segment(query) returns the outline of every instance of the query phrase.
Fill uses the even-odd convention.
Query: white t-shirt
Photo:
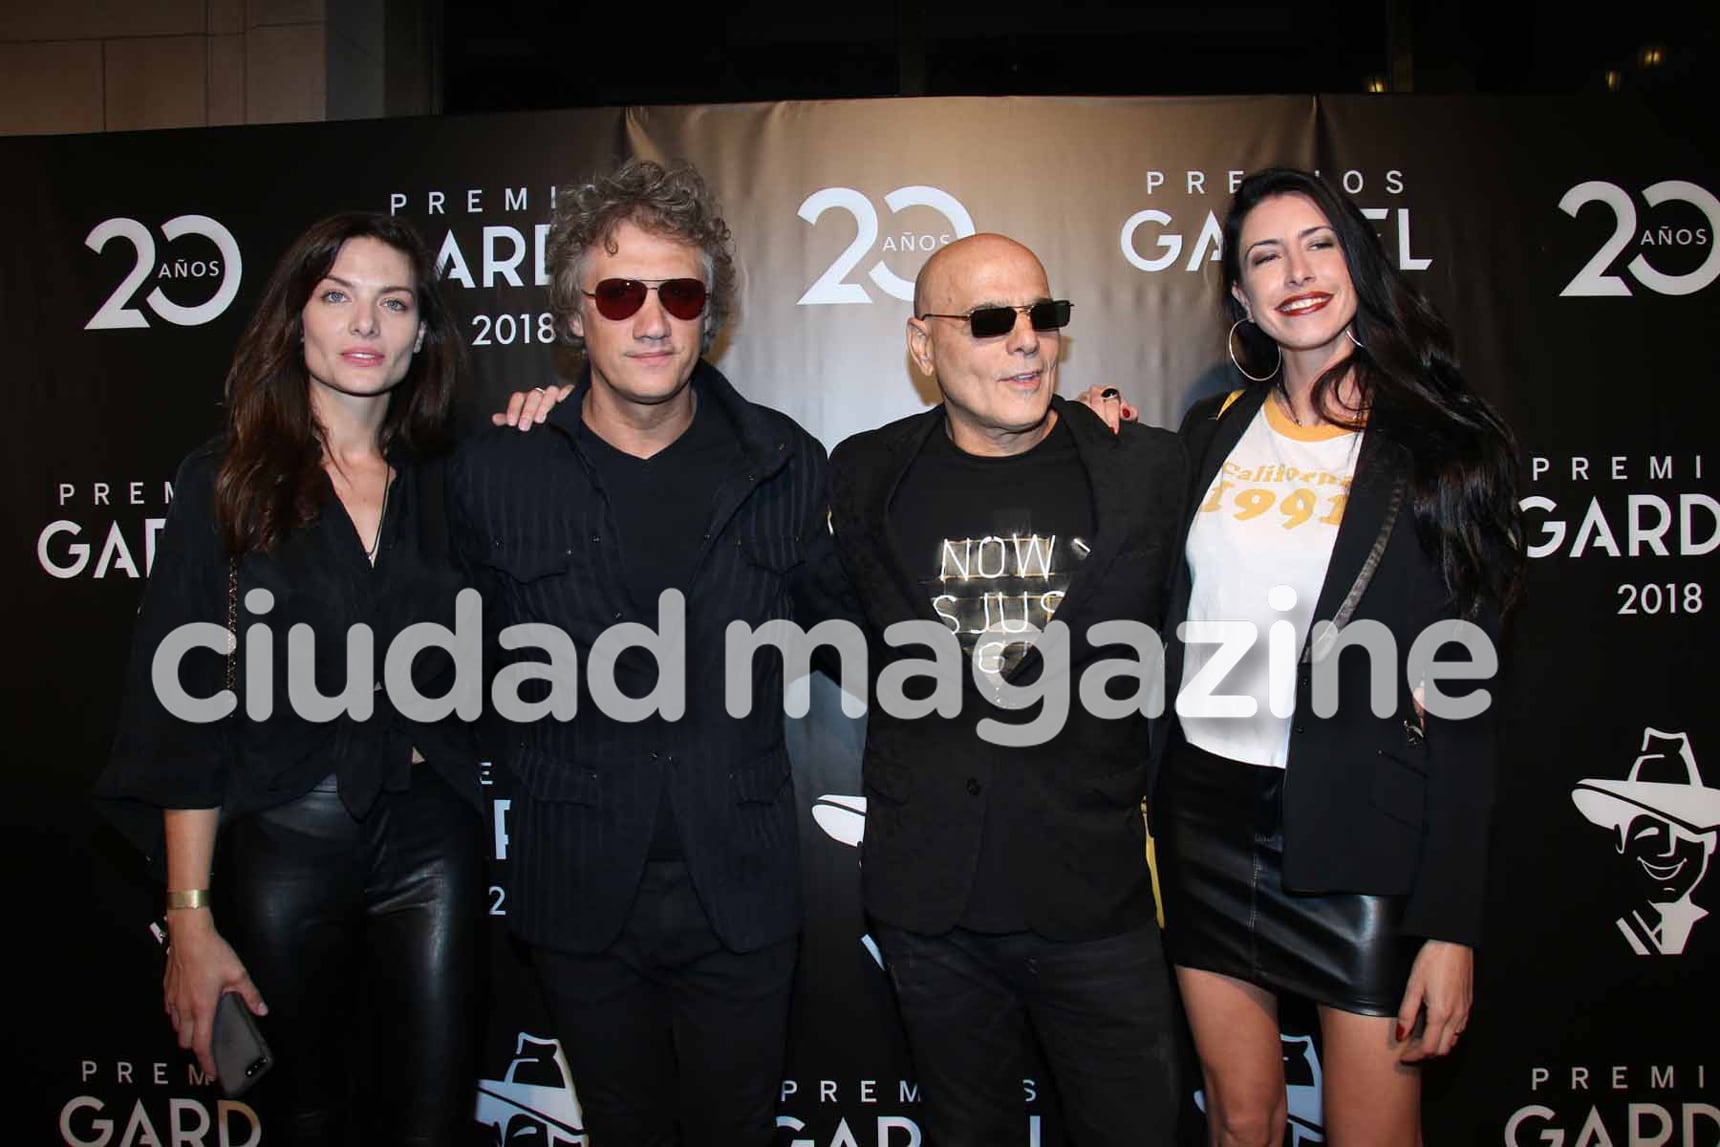
[[[1282,769],[1287,761],[1291,717],[1295,703],[1295,669],[1321,589],[1354,474],[1362,434],[1327,425],[1303,428],[1291,421],[1274,394],[1267,399],[1219,471],[1191,523],[1186,553],[1192,576],[1185,663],[1178,712],[1186,740],[1220,757]],[[1252,624],[1255,636],[1239,661],[1234,654],[1246,632],[1236,623]],[[1222,646],[1213,622],[1230,630]],[[1288,623],[1290,629],[1272,633],[1274,623]],[[1204,671],[1218,680],[1200,679]]]

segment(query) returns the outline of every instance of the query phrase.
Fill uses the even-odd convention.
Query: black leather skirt
[[[1169,753],[1152,812],[1165,917],[1167,957],[1177,966],[1219,973],[1350,1012],[1380,1016],[1396,1015],[1420,939],[1400,934],[1403,898],[1343,893],[1305,894],[1286,890],[1282,877],[1282,792],[1286,770],[1231,761],[1179,741]]]

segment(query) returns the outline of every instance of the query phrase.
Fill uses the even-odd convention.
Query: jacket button
[[[1294,726],[1294,733],[1301,734],[1305,732],[1305,726],[1299,723]]]
[[[977,796],[981,791],[981,785],[977,778],[969,777],[966,782],[966,790],[971,795]]]

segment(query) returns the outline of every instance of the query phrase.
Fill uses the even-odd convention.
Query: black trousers
[[[602,952],[584,956],[534,946],[533,957],[574,1082],[591,1147],[769,1147],[775,1136],[774,1112],[781,1080],[788,1013],[798,941],[795,937],[743,954],[726,949],[712,929],[683,862],[648,862],[630,916],[618,940]]]
[[[1031,933],[985,934],[958,929],[936,937],[873,922],[898,996],[923,1103],[921,1117],[927,1147],[1001,1147],[1029,1142],[1023,1081],[1029,1025],[1039,1041],[1061,1100],[1070,1141],[1076,1147],[1141,1147],[1174,1143],[1179,1102],[1170,978],[1155,925],[1095,941],[1054,941]]]
[[[426,1147],[472,1142],[477,1054],[484,986],[483,931],[486,880],[479,818],[428,766],[417,766],[409,791],[382,794],[364,820],[355,819],[342,804],[331,777],[297,801],[236,819],[223,828],[223,867],[216,918],[270,1008],[259,1022],[276,1064],[245,1098],[256,1109],[269,1144],[389,1143]]]

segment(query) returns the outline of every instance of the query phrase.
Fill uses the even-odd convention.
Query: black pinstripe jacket
[[[656,603],[632,599],[608,501],[576,435],[588,377],[540,430],[525,436],[505,428],[480,435],[461,447],[450,469],[450,514],[458,547],[483,594],[487,637],[520,622],[548,623],[568,632],[578,653],[579,706],[572,720],[486,721],[488,749],[519,781],[511,826],[510,925],[527,942],[570,952],[600,951],[618,936],[643,870],[664,785],[668,790],[690,874],[717,933],[730,948],[745,951],[785,938],[798,929],[801,911],[793,789],[783,739],[781,660],[767,651],[754,659],[752,714],[731,719],[724,706],[723,645],[725,627],[736,618],[755,626],[790,613],[785,574],[801,560],[803,535],[824,527],[826,453],[819,443],[787,416],[744,400],[715,368],[701,360],[692,378],[701,402],[712,403],[733,423],[745,461],[716,488],[687,491],[713,507],[687,598],[686,713],[681,719],[624,723],[601,713],[588,688],[589,653],[596,636],[620,621],[657,625]],[[487,683],[504,656],[495,655],[486,667]]]

